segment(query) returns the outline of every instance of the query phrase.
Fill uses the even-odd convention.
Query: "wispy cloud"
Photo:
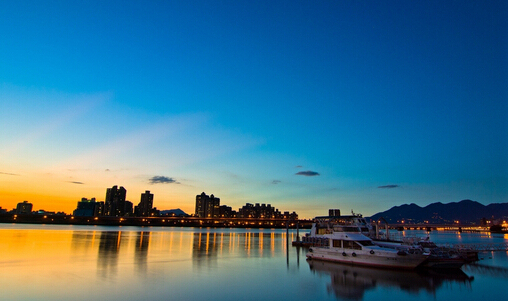
[[[273,179],[272,184],[278,184],[282,182],[279,180],[274,180]]]
[[[9,173],[4,172],[0,172],[0,174],[14,176],[19,176],[19,174]]]
[[[399,187],[401,186],[397,185],[391,184],[393,185],[388,185],[378,186],[378,188],[385,189],[390,189]]]
[[[104,144],[95,146],[87,151],[65,159],[54,168],[79,168],[96,164],[113,164],[117,161],[130,157],[145,149],[145,154],[152,154],[140,158],[144,163],[136,163],[146,166],[153,163],[150,157],[157,157],[162,155],[173,158],[168,164],[181,166],[187,164],[201,161],[261,144],[264,140],[251,137],[242,133],[226,130],[213,123],[213,119],[206,113],[195,113],[170,116],[163,116],[130,131],[121,133],[114,139],[107,140]],[[207,145],[210,147],[204,148],[200,145]],[[113,171],[113,166],[107,166]]]
[[[69,181],[69,183],[76,184],[81,184],[79,185],[85,184],[83,182],[75,181]]]
[[[149,179],[149,183],[152,184],[171,184],[175,183],[176,184],[181,184],[174,179],[174,178],[163,176],[153,176],[153,177]]]
[[[86,95],[71,95],[64,93],[27,90],[19,89],[10,87],[0,86],[0,92],[6,95],[6,101],[17,104],[34,102],[47,103],[49,98],[56,102],[60,101],[67,106],[62,108],[58,106],[54,107],[48,104],[48,107],[51,107],[51,114],[46,117],[44,122],[38,124],[24,134],[17,136],[17,139],[10,142],[0,151],[0,157],[6,157],[18,151],[27,147],[36,141],[65,126],[80,116],[84,114],[112,97],[109,93],[102,93]],[[47,116],[41,112],[40,116]]]
[[[317,176],[321,175],[317,172],[313,171],[300,171],[302,172],[298,172],[294,175],[310,176]]]

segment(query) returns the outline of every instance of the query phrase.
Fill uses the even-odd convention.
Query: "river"
[[[477,263],[466,265],[455,271],[398,271],[364,268],[321,262],[308,262],[305,258],[305,249],[291,246],[290,242],[296,238],[296,231],[277,229],[175,228],[169,227],[125,227],[57,225],[0,224],[0,284],[2,300],[241,300],[479,300],[504,300],[508,294],[508,251],[481,252]],[[483,244],[508,242],[508,235],[481,233],[465,233],[432,231],[429,238],[437,243]],[[403,231],[402,235],[413,236],[428,235],[423,231]]]

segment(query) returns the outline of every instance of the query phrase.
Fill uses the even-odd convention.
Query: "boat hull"
[[[427,268],[451,269],[460,269],[466,262],[466,260],[462,258],[436,258],[430,257],[420,266]]]
[[[309,251],[306,255],[308,259],[342,263],[352,265],[386,268],[408,269],[409,270],[414,269],[424,262],[427,258],[427,255],[403,254],[400,255],[395,252],[381,251],[347,250],[341,249],[313,247],[309,249]]]

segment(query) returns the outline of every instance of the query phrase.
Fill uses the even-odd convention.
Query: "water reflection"
[[[198,300],[203,299],[231,301],[240,299],[251,300],[382,300],[417,299],[422,301],[443,300],[469,300],[486,298],[504,300],[507,294],[503,290],[508,274],[508,252],[481,253],[483,260],[473,265],[465,265],[462,270],[451,274],[429,272],[405,272],[364,268],[321,262],[307,262],[305,258],[306,248],[291,247],[291,242],[296,237],[288,237],[285,230],[122,227],[55,226],[51,228],[42,225],[37,229],[26,229],[0,225],[0,248],[3,252],[0,267],[5,277],[0,277],[0,287],[10,288],[2,294],[2,300],[61,300],[78,299],[123,300]],[[462,233],[460,239],[473,239]],[[55,283],[59,283],[58,291],[54,289]],[[446,237],[450,240],[449,233],[443,233]],[[483,235],[477,242],[483,241]],[[474,280],[467,275],[474,275]]]
[[[463,284],[470,289],[470,284],[473,279],[459,269],[443,271],[434,270],[414,271],[403,271],[352,266],[337,263],[309,260],[308,263],[311,270],[316,273],[330,276],[331,281],[327,286],[328,293],[332,293],[339,299],[358,300],[362,300],[366,291],[375,289],[377,287],[393,287],[413,294],[417,294],[421,291],[425,291],[434,294],[438,288],[447,282],[455,282]]]
[[[146,273],[148,264],[152,258],[154,252],[160,252],[165,259],[170,258],[172,253],[176,252],[181,259],[186,257],[192,260],[195,265],[212,265],[217,259],[231,256],[244,258],[257,257],[272,257],[284,255],[289,256],[289,250],[293,248],[287,244],[286,233],[268,232],[232,232],[211,231],[188,232],[190,233],[180,232],[175,236],[173,231],[168,233],[147,231],[72,231],[71,250],[75,255],[80,254],[89,257],[96,254],[97,274],[101,277],[114,281],[118,271],[119,260],[125,260],[125,254],[133,254],[137,273]],[[189,253],[185,253],[185,246],[190,246]],[[297,251],[297,258],[299,263],[300,251]]]
[[[242,256],[247,258],[252,257],[273,257],[279,252],[283,252],[287,250],[287,246],[282,238],[285,235],[280,233],[247,232],[243,233],[229,232],[198,232],[192,234],[193,238],[192,251],[192,258],[198,263],[203,261],[203,259],[214,260],[219,257],[228,256],[232,254],[236,256]]]
[[[104,278],[110,278],[116,276],[120,249],[122,236],[122,232],[117,231],[111,232],[104,231],[100,233],[99,243],[97,263],[97,271],[98,275]]]
[[[148,255],[149,243],[150,245],[151,232],[138,232],[136,236],[135,249],[134,257],[138,273],[146,274],[147,270]]]

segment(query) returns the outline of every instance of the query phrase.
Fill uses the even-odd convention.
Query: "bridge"
[[[386,228],[398,230],[402,231],[403,230],[423,230],[430,231],[434,230],[455,231],[461,231],[482,232],[489,231],[489,227],[485,226],[472,225],[468,224],[460,224],[456,223],[452,224],[431,224],[425,223],[407,224],[409,223],[383,224],[379,223],[378,227],[382,228]],[[372,224],[375,226],[377,224]]]
[[[289,228],[293,229],[302,228],[310,228],[312,221],[306,220],[297,220],[281,218],[213,218],[189,217],[119,217],[99,216],[93,217],[65,215],[49,215],[27,214],[12,214],[0,214],[0,223],[24,223],[47,224],[68,224],[87,225],[150,226],[172,226],[195,227],[227,227],[250,228]]]

